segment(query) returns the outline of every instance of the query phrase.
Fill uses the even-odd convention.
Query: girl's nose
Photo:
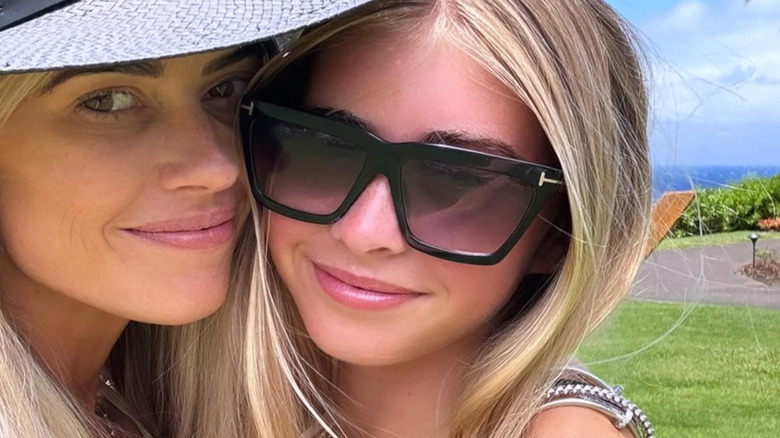
[[[341,241],[355,253],[364,254],[397,254],[403,252],[407,247],[405,239],[401,232],[397,219],[392,197],[392,193],[387,179],[383,176],[378,176],[369,183],[344,217],[330,227],[330,231],[333,237]]]

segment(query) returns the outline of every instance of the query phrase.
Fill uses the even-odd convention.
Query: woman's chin
[[[207,317],[217,311],[224,303],[227,296],[227,278],[223,281],[211,283],[194,284],[186,282],[156,289],[159,293],[140,303],[132,309],[117,309],[119,313],[124,315],[127,319],[139,322],[158,325],[182,325],[192,323]]]
[[[137,321],[157,325],[174,326],[184,325],[196,322],[209,316],[216,312],[224,302],[224,298],[215,304],[207,306],[191,307],[187,308],[171,309],[167,312],[157,314],[155,320],[141,321]]]

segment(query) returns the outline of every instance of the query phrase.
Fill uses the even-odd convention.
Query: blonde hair
[[[262,70],[256,84],[275,94],[297,91],[274,87],[277,78],[284,82],[287,68],[324,46],[333,47],[340,41],[373,31],[394,32],[419,38],[436,37],[462,50],[500,81],[535,113],[563,169],[567,186],[569,244],[565,257],[532,307],[498,327],[472,365],[453,422],[451,437],[515,438],[524,434],[544,391],[587,333],[603,321],[625,296],[644,254],[650,206],[646,85],[636,37],[621,17],[601,0],[381,0],[310,31]],[[211,411],[193,423],[180,423],[180,430],[206,437],[224,436],[297,437],[316,422],[332,436],[338,436],[341,419],[329,399],[331,363],[308,339],[292,302],[266,259],[253,261],[251,290],[229,333],[244,338],[243,357],[235,360],[242,366],[226,387],[248,411],[232,415],[236,429],[227,429],[218,420],[232,411],[222,394],[201,402],[199,412]],[[266,224],[254,210],[258,253],[267,254],[265,243]]]

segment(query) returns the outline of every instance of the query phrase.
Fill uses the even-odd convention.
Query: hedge
[[[780,174],[767,178],[748,178],[727,188],[705,189],[696,189],[696,195],[686,210],[670,231],[674,237],[678,237],[729,231],[744,230],[753,230],[758,228],[758,222],[763,219],[771,219],[780,216]]]

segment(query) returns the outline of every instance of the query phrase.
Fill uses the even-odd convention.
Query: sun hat
[[[208,51],[255,42],[308,26],[335,16],[371,0],[76,0],[0,0],[0,74],[51,70],[69,67],[99,66],[124,62],[149,60]]]

